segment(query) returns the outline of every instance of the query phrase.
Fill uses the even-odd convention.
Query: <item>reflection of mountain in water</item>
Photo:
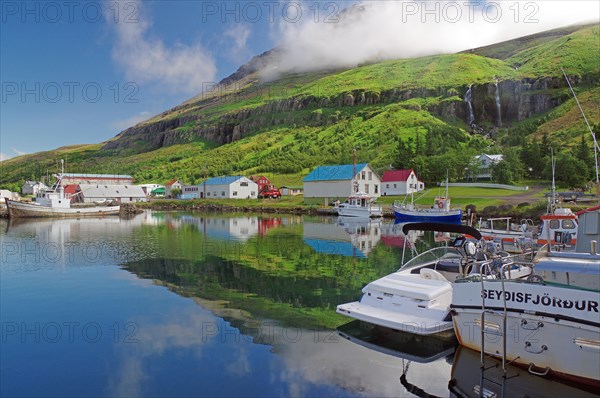
[[[154,259],[127,263],[123,265],[128,270],[143,278],[164,281],[170,289],[181,295],[197,297],[210,300],[226,300],[234,302],[233,307],[251,311],[253,316],[270,318],[280,320],[285,324],[300,326],[319,325],[319,319],[310,317],[315,310],[323,310],[329,318],[338,317],[334,310],[336,304],[356,299],[357,289],[353,286],[346,286],[335,277],[320,276],[299,278],[296,275],[259,270],[217,257],[206,257],[205,260],[195,262],[182,260],[162,259]]]
[[[318,253],[360,258],[366,258],[379,242],[381,238],[381,221],[352,217],[339,217],[335,223],[322,223],[304,222],[304,242]]]

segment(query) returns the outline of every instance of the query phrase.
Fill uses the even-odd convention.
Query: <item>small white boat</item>
[[[377,198],[363,192],[357,192],[357,193],[350,195],[346,201],[337,206],[337,214],[344,217],[382,217],[383,213],[381,206],[373,204]]]
[[[478,240],[482,237],[476,229],[460,225],[425,223],[405,224],[402,231],[406,234],[411,230],[423,230],[463,233],[448,246],[433,248],[408,261],[400,270],[370,283],[362,289],[362,296],[359,301],[338,305],[336,312],[359,320],[401,331],[422,335],[435,334],[453,329],[451,309],[454,282],[459,275],[472,271],[473,267],[467,270],[469,254],[474,254],[475,244],[467,235]],[[528,268],[515,266],[509,270],[514,275],[525,275],[531,272]]]

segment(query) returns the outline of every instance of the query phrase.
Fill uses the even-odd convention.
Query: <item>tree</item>
[[[172,198],[176,198],[180,196],[178,195],[181,195],[182,191],[180,188],[175,188],[171,190],[171,196]]]
[[[594,163],[593,155],[586,141],[585,137],[585,133],[582,133],[580,142],[578,146],[573,150],[575,158],[580,160],[588,166],[588,172],[589,174],[589,170],[593,170],[592,166]],[[587,177],[589,178],[592,177],[588,174]]]
[[[586,184],[588,181],[588,166],[580,160],[576,158],[568,152],[562,152],[555,156],[555,179],[557,182],[567,186],[570,188],[585,188]],[[551,162],[547,163],[546,173],[551,177],[552,175]]]
[[[511,184],[514,179],[513,171],[510,162],[505,160],[501,160],[501,161],[493,165],[491,169],[491,175],[493,181],[501,184]]]

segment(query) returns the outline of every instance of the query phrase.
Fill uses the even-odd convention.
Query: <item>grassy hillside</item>
[[[173,130],[189,140],[146,152],[147,144],[141,137],[133,147],[105,150],[102,144],[72,146],[20,157],[1,162],[0,185],[4,188],[57,171],[57,160],[64,158],[69,172],[132,174],[138,183],[153,182],[161,183],[173,178],[183,179],[186,183],[197,183],[206,175],[266,173],[282,182],[297,183],[313,167],[320,164],[350,163],[353,148],[358,148],[359,161],[369,161],[380,173],[398,161],[398,141],[419,140],[431,156],[437,156],[452,169],[451,177],[460,178],[468,153],[501,152],[501,145],[519,145],[547,134],[557,143],[567,148],[586,129],[562,78],[561,65],[572,78],[591,123],[600,123],[600,90],[596,87],[600,78],[600,29],[597,25],[553,31],[462,53],[380,62],[347,70],[288,75],[271,82],[262,82],[257,72],[244,77],[241,84],[220,88],[163,113],[139,125],[150,126],[156,122],[194,116]],[[546,109],[531,105],[532,115],[524,119],[505,122],[500,129],[495,126],[494,83],[497,79],[502,82],[522,82],[523,91],[531,81],[546,89],[531,90],[520,100],[526,104],[542,97],[547,103]],[[242,113],[255,109],[256,113],[246,113],[244,122],[252,128],[238,139],[226,144],[194,136],[195,131],[217,125],[225,120],[237,121]],[[466,122],[466,105],[462,98],[469,84],[480,84],[478,106],[483,132],[471,129]],[[294,101],[310,97],[309,105],[281,111],[269,106],[277,101]],[[431,168],[422,168],[426,179],[436,180]],[[507,108],[512,105],[511,93],[502,93]],[[357,98],[351,105],[342,103],[351,93]],[[461,153],[454,162],[441,157]],[[372,100],[360,102],[358,96],[363,94]],[[117,142],[125,138],[120,135],[110,141]]]

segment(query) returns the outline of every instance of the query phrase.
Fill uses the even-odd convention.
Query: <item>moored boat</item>
[[[446,186],[445,195],[435,197],[432,208],[417,208],[411,195],[411,203],[394,203],[393,208],[396,220],[399,222],[426,222],[441,223],[460,224],[462,216],[462,209],[451,209],[451,200],[448,195],[448,180],[446,180]]]
[[[548,245],[537,252],[532,264],[533,274],[526,278],[490,278],[489,275],[505,275],[502,264],[491,261],[481,267],[481,274],[460,278],[455,282],[452,309],[455,332],[461,345],[480,352],[483,367],[487,356],[501,358],[504,366],[510,362],[527,368],[532,374],[560,376],[600,388],[600,291],[600,257],[593,242],[589,253],[573,252],[551,252]]]
[[[476,229],[461,225],[425,223],[405,224],[402,231],[406,234],[411,230],[421,230],[451,232],[463,234],[453,240],[450,245],[431,249],[415,257],[403,265],[398,271],[367,284],[362,290],[362,296],[359,301],[338,305],[336,312],[356,319],[377,325],[421,335],[429,335],[451,330],[454,326],[450,315],[454,282],[458,276],[476,270],[469,262],[469,256],[475,255],[476,245],[472,238],[480,240],[481,236]],[[525,276],[531,272],[529,268],[512,265],[507,271],[514,276]],[[511,262],[509,257],[499,259],[502,263]]]
[[[64,174],[64,161],[60,160],[63,165],[63,169],[57,181],[51,189],[40,191],[35,198],[35,202],[29,203],[16,201],[5,198],[5,201],[9,218],[34,218],[38,217],[53,218],[65,218],[94,217],[116,215],[120,214],[120,205],[112,206],[72,207],[70,198],[66,196],[61,182]]]
[[[337,212],[339,216],[348,217],[362,217],[366,218],[371,217],[382,217],[383,213],[381,206],[373,204],[377,197],[361,192],[357,192],[357,193],[350,195],[346,201],[337,206]]]

